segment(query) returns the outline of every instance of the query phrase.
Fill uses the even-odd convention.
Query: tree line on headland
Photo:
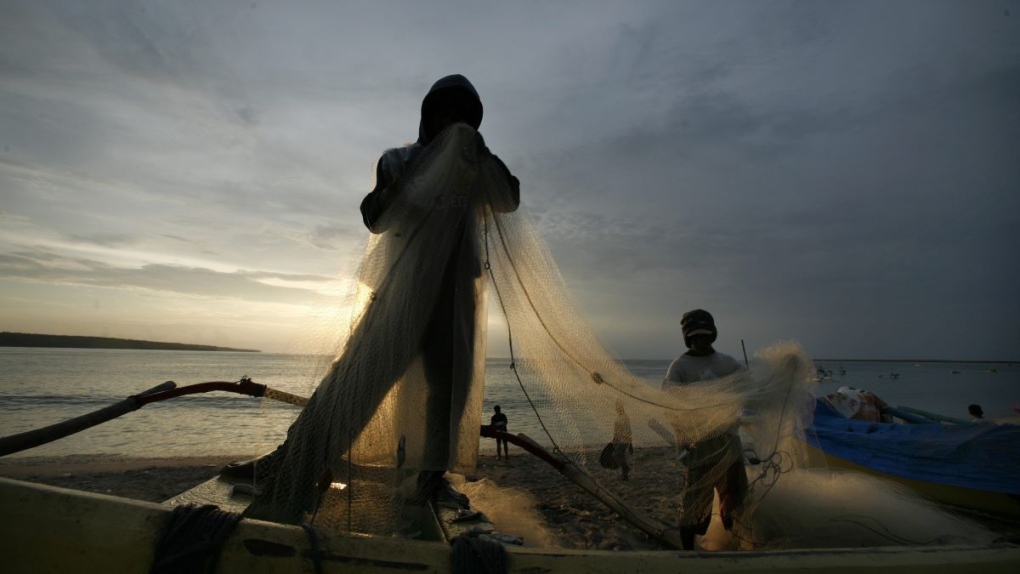
[[[255,352],[261,351],[250,349],[243,349],[192,344],[172,343],[102,337],[80,336],[70,336],[5,332],[0,332],[0,347],[34,347],[57,348],[110,349],[155,350],[198,351]]]

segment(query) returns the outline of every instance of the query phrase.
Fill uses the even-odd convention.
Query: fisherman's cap
[[[684,314],[681,320],[681,326],[685,343],[690,348],[690,338],[697,335],[706,335],[712,337],[712,342],[714,342],[717,336],[717,330],[715,325],[713,316],[708,312],[702,309],[695,309]]]

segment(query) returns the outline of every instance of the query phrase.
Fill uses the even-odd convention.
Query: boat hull
[[[906,486],[927,499],[966,510],[979,512],[1002,517],[1020,518],[1020,499],[1011,494],[986,491],[930,482],[903,477],[865,466],[826,452],[812,445],[805,443],[809,466],[854,471],[893,481]]]
[[[4,572],[15,574],[141,572],[148,571],[159,530],[170,510],[168,506],[0,478],[0,543],[4,556]],[[933,574],[954,572],[1013,573],[1020,562],[1020,547],[1005,543],[986,546],[903,547],[757,552],[721,552],[713,553],[668,551],[644,552],[581,551],[509,547],[509,573],[565,572],[620,573],[632,572],[739,573],[823,572],[827,574],[892,572]],[[327,533],[320,533],[318,544],[323,573],[449,572],[452,568],[452,552],[449,544]],[[244,574],[314,572],[308,534],[300,527],[243,519],[228,539],[219,560],[218,572]]]
[[[1016,456],[1016,448],[1020,441],[1020,427],[1013,425],[977,424],[905,424],[846,418],[832,406],[833,399],[827,397],[816,401],[812,427],[799,438],[807,445],[810,465],[858,471],[906,485],[921,495],[937,502],[1008,518],[1020,518],[1020,460]],[[914,413],[925,413],[912,408]]]

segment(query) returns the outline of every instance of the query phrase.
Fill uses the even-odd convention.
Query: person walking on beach
[[[685,549],[693,549],[695,537],[706,533],[711,520],[714,495],[717,490],[720,498],[720,513],[724,527],[728,530],[732,528],[734,511],[742,505],[749,485],[743,463],[742,447],[735,424],[721,434],[703,439],[696,444],[679,445],[689,451],[684,458],[685,479],[679,512],[679,523],[682,543]],[[663,385],[664,390],[702,381],[729,376],[745,368],[731,356],[715,351],[713,346],[718,334],[713,317],[707,310],[695,309],[684,314],[681,320],[681,328],[688,351],[673,361],[669,367]]]
[[[508,428],[508,418],[503,412],[502,414],[500,405],[494,405],[494,414],[489,421],[494,431],[507,432]],[[508,442],[505,437],[496,436],[497,456],[497,460],[504,457],[509,460],[508,449]],[[500,451],[501,445],[503,450],[503,456]]]

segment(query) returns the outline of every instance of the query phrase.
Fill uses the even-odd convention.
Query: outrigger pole
[[[148,404],[186,395],[217,391],[222,391],[275,400],[298,406],[304,406],[309,399],[254,383],[249,377],[242,377],[238,382],[218,381],[194,384],[178,388],[172,380],[96,411],[75,418],[38,429],[0,438],[0,457],[26,450],[60,439],[134,411]]]

